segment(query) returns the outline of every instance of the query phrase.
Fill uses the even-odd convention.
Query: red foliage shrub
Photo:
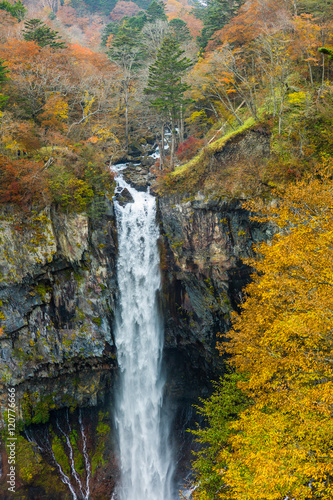
[[[198,151],[198,150],[202,148],[204,144],[204,142],[202,139],[198,139],[193,136],[190,136],[187,140],[181,143],[180,144],[177,151],[177,156],[180,161],[187,161],[191,159]]]

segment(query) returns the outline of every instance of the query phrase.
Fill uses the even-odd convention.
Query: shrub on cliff
[[[177,150],[177,157],[181,162],[185,161],[189,161],[199,150],[199,149],[203,147],[204,141],[201,139],[195,138],[194,136],[190,136],[189,138],[180,144]]]

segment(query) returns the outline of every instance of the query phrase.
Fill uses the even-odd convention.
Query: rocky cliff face
[[[17,398],[21,399],[25,391],[36,393],[36,404],[43,396],[43,390],[50,384],[53,388],[55,406],[61,407],[63,398],[71,398],[83,405],[95,404],[107,380],[102,381],[102,372],[107,372],[115,363],[114,343],[112,336],[112,321],[116,288],[115,264],[116,245],[113,214],[111,204],[108,212],[97,225],[93,223],[83,214],[67,215],[47,208],[32,221],[26,221],[22,227],[15,226],[8,217],[3,216],[0,231],[2,253],[0,263],[1,277],[0,294],[3,330],[0,338],[2,382],[17,387]],[[74,385],[72,378],[82,377],[82,386],[78,379]],[[84,376],[90,383],[84,382]]]
[[[185,457],[191,445],[189,436],[184,435],[183,428],[193,426],[198,417],[193,410],[193,404],[197,402],[199,397],[207,397],[211,390],[211,381],[223,373],[224,361],[216,349],[216,343],[230,327],[230,312],[236,309],[241,299],[242,287],[249,282],[251,269],[242,263],[242,259],[251,256],[253,244],[271,237],[271,227],[261,227],[250,219],[250,214],[242,208],[240,202],[223,199],[206,199],[199,194],[193,200],[182,197],[164,197],[159,200],[159,209],[162,232],[163,299],[166,341],[165,354],[167,377],[167,389],[173,411],[176,416],[175,427],[179,440],[183,443],[181,452]]]
[[[206,196],[198,192],[194,195],[159,195],[159,213],[161,229],[161,264],[163,272],[163,288],[162,303],[165,321],[165,359],[167,374],[167,389],[176,418],[175,425],[179,438],[185,442],[183,449],[188,449],[188,443],[182,429],[193,425],[198,416],[194,413],[193,404],[200,397],[208,396],[211,390],[211,381],[223,373],[224,361],[216,349],[216,344],[230,327],[230,313],[238,308],[242,295],[242,289],[250,280],[251,270],[242,260],[253,256],[253,244],[272,238],[273,228],[261,225],[251,220],[251,214],[242,207],[242,201],[214,195]],[[219,170],[225,171],[247,161],[258,163],[269,156],[269,137],[265,133],[249,130],[225,145],[211,160],[215,174],[219,177]],[[137,182],[136,175],[131,175],[130,180]]]
[[[0,263],[1,280],[0,287],[1,321],[2,330],[0,335],[1,405],[1,416],[7,417],[7,387],[15,387],[16,411],[16,425],[40,425],[49,420],[50,412],[61,408],[96,407],[103,408],[108,399],[113,383],[116,358],[112,327],[116,289],[115,259],[116,255],[116,235],[112,204],[105,199],[104,215],[97,222],[82,214],[67,214],[48,208],[28,220],[17,222],[17,216],[8,209],[2,211],[0,227],[1,248]],[[30,446],[32,454],[38,456],[38,438],[32,443],[21,443],[22,450]],[[24,471],[24,453],[18,459],[18,467]],[[60,498],[65,498],[62,484],[57,477]],[[96,431],[88,423],[87,429],[98,442]],[[6,471],[6,454],[3,447],[4,474]],[[25,482],[21,477],[20,481],[24,491]],[[41,491],[47,491],[45,484]],[[99,460],[103,460],[100,452]],[[66,421],[63,425],[66,430]]]
[[[242,208],[242,200],[215,195],[204,196],[200,191],[190,198],[188,194],[159,196],[159,211],[162,235],[162,267],[164,271],[163,305],[166,319],[166,340],[167,356],[171,357],[168,365],[173,373],[179,369],[181,356],[183,368],[182,380],[193,387],[192,393],[199,389],[204,392],[206,385],[205,381],[216,377],[223,367],[223,362],[216,349],[216,342],[230,327],[230,312],[238,307],[244,285],[249,281],[251,271],[242,261],[253,254],[252,245],[272,237],[272,228],[262,226],[251,220],[249,212]],[[248,130],[226,142],[221,150],[214,153],[210,161],[210,167],[216,180],[240,165],[248,163],[258,164],[269,156],[270,137],[264,131]]]

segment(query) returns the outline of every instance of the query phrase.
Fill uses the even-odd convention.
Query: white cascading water
[[[115,200],[115,204],[118,232],[118,258],[117,269],[120,296],[116,318],[116,336],[117,354],[120,371],[118,394],[116,399],[115,420],[118,433],[121,473],[121,481],[115,497],[121,500],[172,500],[171,480],[173,469],[171,451],[168,443],[169,429],[162,421],[161,410],[162,406],[164,382],[161,372],[161,363],[163,344],[163,334],[157,302],[157,293],[160,288],[159,254],[157,244],[159,229],[156,223],[156,202],[153,196],[145,192],[139,192],[126,183],[119,173],[116,179],[119,192],[126,188],[135,202],[123,206]]]
[[[91,467],[90,461],[87,449],[87,439],[82,419],[81,409],[79,412],[79,427],[82,443],[86,477],[86,487],[83,486],[83,480],[77,472],[75,465],[74,450],[71,441],[70,435],[72,431],[69,419],[69,413],[67,408],[66,415],[66,422],[65,427],[60,423],[57,417],[55,422],[57,428],[63,437],[67,447],[67,455],[69,462],[71,474],[67,475],[64,471],[62,467],[57,461],[52,448],[52,442],[48,430],[44,428],[44,431],[36,438],[32,429],[25,429],[25,435],[28,441],[35,444],[42,456],[46,454],[50,456],[61,480],[69,489],[73,500],[90,500],[90,489]]]
[[[91,498],[90,497],[90,489],[91,467],[90,460],[89,458],[87,444],[87,438],[82,418],[82,413],[80,408],[79,413],[79,422],[82,439],[83,447],[83,453],[85,466],[86,474],[86,490],[85,494],[87,499]]]

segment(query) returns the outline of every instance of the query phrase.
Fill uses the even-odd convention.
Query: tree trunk
[[[180,113],[179,128],[179,142],[182,143],[184,142],[184,123],[183,110],[183,106],[181,105]]]
[[[157,144],[159,149],[160,159],[160,170],[162,170],[163,169],[165,164],[164,145],[164,124],[163,122],[161,129],[161,141],[157,140]]]
[[[176,121],[174,115],[172,115],[171,118],[171,125],[172,129],[171,134],[171,143],[170,162],[170,166],[173,171],[174,166],[174,162],[176,145]]]
[[[128,114],[129,100],[128,83],[129,82],[125,81],[124,90],[125,114],[125,148],[126,152],[128,152],[129,140],[129,127]]]
[[[312,88],[314,85],[313,76],[312,69],[309,61],[308,64],[309,72],[311,84]]]

